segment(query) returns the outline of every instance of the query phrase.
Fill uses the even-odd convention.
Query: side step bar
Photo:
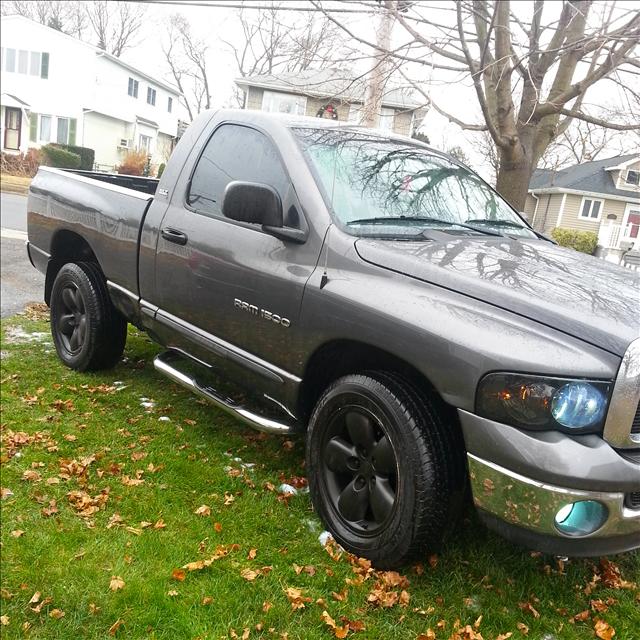
[[[228,399],[218,395],[214,389],[200,385],[194,378],[178,370],[173,362],[178,358],[170,352],[166,352],[155,357],[153,362],[155,369],[162,373],[172,380],[211,402],[216,406],[224,410],[244,422],[249,426],[260,431],[276,434],[285,435],[292,433],[294,429],[290,426],[261,416],[233,403]]]

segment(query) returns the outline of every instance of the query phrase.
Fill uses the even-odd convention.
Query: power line
[[[143,4],[154,5],[184,6],[210,8],[232,8],[254,10],[285,11],[296,12],[321,12],[321,10],[315,7],[304,7],[285,5],[251,5],[242,3],[220,2],[210,2],[194,0],[128,0],[130,1]],[[372,15],[376,11],[365,9],[357,9],[335,8],[325,10],[332,13],[367,14]]]

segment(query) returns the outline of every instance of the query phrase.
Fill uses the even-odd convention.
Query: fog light
[[[556,514],[555,519],[556,528],[565,535],[574,536],[583,536],[591,534],[601,527],[605,522],[608,516],[608,510],[606,506],[596,501],[586,500],[568,504],[560,508]]]

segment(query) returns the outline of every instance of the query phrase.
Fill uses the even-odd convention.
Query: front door
[[[314,234],[303,245],[280,240],[265,232],[257,225],[237,222],[222,216],[221,207],[225,187],[232,179],[265,184],[274,188],[281,197],[287,226],[300,226],[301,210],[287,172],[273,143],[262,133],[250,127],[225,123],[217,128],[205,146],[193,172],[185,202],[172,202],[161,223],[156,258],[156,301],[159,325],[164,321],[183,323],[187,331],[170,338],[184,343],[176,345],[213,364],[216,353],[237,363],[245,361],[250,368],[261,360],[289,372],[295,365],[295,355],[302,333],[297,326],[304,287],[317,262],[322,240]],[[207,348],[207,339],[225,341],[221,349]]]
[[[4,147],[5,149],[14,150],[20,150],[21,134],[22,114],[21,109],[17,108],[5,107],[5,124]]]

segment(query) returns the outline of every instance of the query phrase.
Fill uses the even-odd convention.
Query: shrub
[[[51,146],[76,154],[80,156],[80,169],[89,171],[93,170],[95,155],[94,149],[73,145],[69,145],[54,143],[52,143]]]
[[[561,246],[568,247],[580,252],[593,255],[596,249],[598,240],[598,236],[595,232],[585,231],[580,231],[569,229],[559,228],[555,228],[551,233],[552,238]]]
[[[41,147],[41,151],[43,155],[43,164],[53,167],[60,168],[78,169],[80,166],[80,155],[76,153],[72,153],[66,150],[50,144]]]
[[[8,175],[12,175],[26,177],[34,177],[42,161],[41,153],[38,149],[32,148],[25,154],[10,154],[4,153],[0,154],[0,170]]]
[[[156,177],[159,179],[162,175],[166,167],[166,165],[165,163],[161,163],[158,168],[157,175]]]
[[[122,174],[138,176],[143,176],[147,163],[147,153],[143,150],[139,151],[128,151],[121,164],[116,169],[117,173]]]

